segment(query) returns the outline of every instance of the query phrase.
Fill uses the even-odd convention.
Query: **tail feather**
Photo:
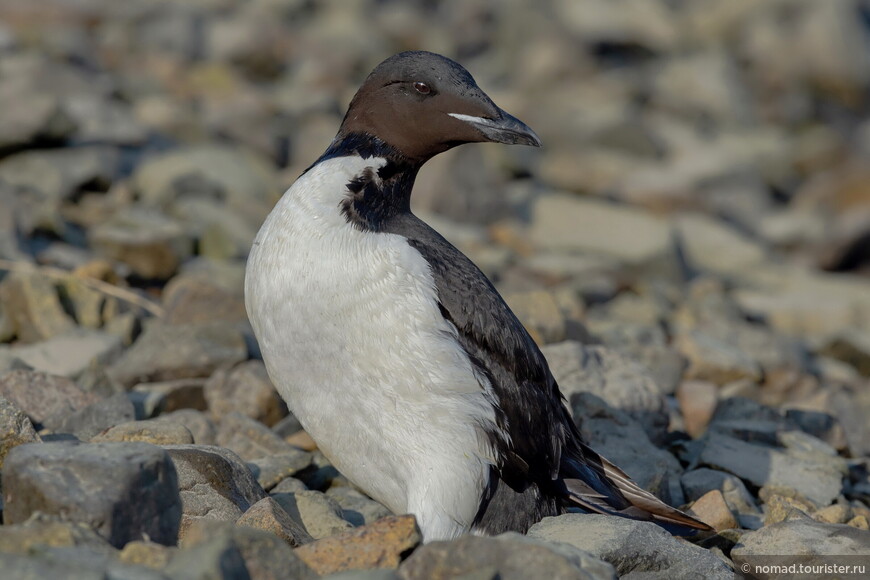
[[[635,484],[625,472],[581,442],[582,458],[563,458],[563,471],[561,475],[566,489],[568,499],[577,506],[593,512],[655,522],[667,527],[676,533],[687,532],[693,530],[713,530],[709,525],[667,504],[652,494]]]

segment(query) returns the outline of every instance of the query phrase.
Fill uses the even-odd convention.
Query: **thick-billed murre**
[[[495,534],[510,530],[523,532],[544,516],[556,515],[571,507],[697,529],[710,528],[636,486],[623,472],[590,449],[581,439],[542,353],[487,278],[468,258],[410,212],[410,197],[418,170],[431,157],[463,143],[486,142],[540,146],[539,137],[526,125],[497,107],[460,64],[436,54],[417,51],[397,54],[376,67],[353,98],[338,133],[324,154],[288,189],[264,223],[251,250],[245,280],[246,306],[270,377],[290,408],[330,461],[355,484],[396,513],[414,513],[426,541],[451,538],[468,531]]]

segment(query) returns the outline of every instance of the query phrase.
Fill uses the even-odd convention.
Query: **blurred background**
[[[404,2],[384,0],[0,0],[0,256],[7,271],[37,262],[53,286],[7,278],[1,294],[0,340],[25,344],[48,339],[75,326],[119,330],[129,345],[144,311],[94,296],[89,303],[63,281],[62,270],[147,294],[170,323],[224,316],[245,321],[239,295],[244,260],[258,227],[278,197],[329,143],[355,90],[374,65],[400,50],[427,49],[459,60],[501,107],[530,124],[544,140],[542,149],[485,145],[462,146],[429,162],[419,177],[413,207],[490,274],[541,344],[572,338],[618,344],[652,366],[667,393],[685,378],[709,379],[721,386],[748,377],[742,392],[758,394],[778,371],[810,368],[795,352],[809,350],[849,365],[840,378],[870,373],[870,124],[867,117],[870,80],[870,3],[862,0],[433,0]],[[767,396],[782,401],[793,382]]]

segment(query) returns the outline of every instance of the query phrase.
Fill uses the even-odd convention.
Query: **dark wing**
[[[694,527],[706,526],[668,506],[636,485],[621,471],[584,444],[566,408],[555,380],[541,351],[488,279],[468,258],[422,221],[409,213],[391,219],[385,231],[402,235],[429,263],[435,282],[442,315],[457,328],[461,344],[477,369],[489,379],[497,399],[497,430],[488,435],[498,454],[497,477],[512,489],[505,493],[522,495],[531,487],[541,502],[556,496],[592,511],[643,519],[657,519]],[[548,515],[546,508],[537,515]]]

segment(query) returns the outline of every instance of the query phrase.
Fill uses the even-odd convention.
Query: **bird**
[[[536,521],[575,509],[651,521],[685,531],[710,529],[706,524],[670,506],[635,484],[624,472],[591,449],[580,435],[542,352],[486,276],[457,248],[411,212],[410,199],[418,171],[431,158],[461,144],[487,142],[539,147],[542,141],[528,125],[498,107],[458,62],[424,50],[393,55],[374,68],[353,97],[337,133],[325,152],[289,187],[266,218],[253,243],[246,266],[245,304],[267,371],[279,393],[325,457],[353,484],[397,514],[414,514],[425,542],[451,539],[466,533],[493,535],[508,531],[526,532]]]

